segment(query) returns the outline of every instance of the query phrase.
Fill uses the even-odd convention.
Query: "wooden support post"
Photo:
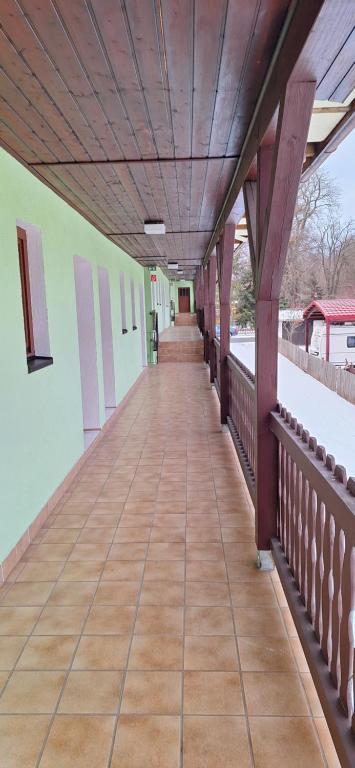
[[[220,304],[220,396],[221,422],[226,424],[229,413],[229,379],[227,361],[227,356],[230,350],[230,297],[235,235],[235,223],[229,223],[225,226],[217,251]]]
[[[210,373],[210,382],[213,383],[216,375],[215,366],[215,360],[214,341],[215,335],[216,313],[215,305],[216,287],[216,273],[217,269],[216,258],[216,253],[213,252],[208,263],[208,280],[209,302],[209,351]]]
[[[261,147],[258,152],[257,185],[256,266],[256,470],[256,541],[262,566],[268,567],[270,540],[277,532],[278,444],[269,427],[270,413],[277,406],[278,317],[281,283],[294,212],[314,98],[315,86],[314,82],[300,82],[290,81],[281,100],[274,146]]]
[[[203,292],[204,314],[204,359],[207,364],[209,360],[209,344],[208,340],[209,336],[209,297],[208,274],[208,268],[203,268]]]

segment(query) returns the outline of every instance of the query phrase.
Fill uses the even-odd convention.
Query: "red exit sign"
[[[155,282],[156,284],[157,280],[157,275],[155,274],[151,274],[151,282]]]

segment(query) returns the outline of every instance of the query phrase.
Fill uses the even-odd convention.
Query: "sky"
[[[353,130],[340,145],[337,149],[321,167],[329,173],[336,181],[342,193],[342,201],[341,201],[343,216],[346,219],[351,218],[355,220],[355,130]]]

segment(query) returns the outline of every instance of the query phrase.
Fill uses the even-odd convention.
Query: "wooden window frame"
[[[35,351],[33,325],[30,278],[27,241],[26,231],[20,227],[17,227],[17,241],[20,273],[22,300],[24,326],[25,332],[26,350],[27,360],[35,358]]]

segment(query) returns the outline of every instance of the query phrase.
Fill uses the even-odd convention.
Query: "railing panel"
[[[216,362],[215,369],[216,373],[215,377],[216,389],[219,397],[220,389],[220,343],[218,339],[214,337],[215,357],[215,364]]]
[[[254,478],[255,470],[255,392],[254,375],[231,353],[227,358],[229,377],[229,417],[228,422],[234,442],[250,492],[254,498],[255,486]]]
[[[279,443],[279,481],[278,540],[273,541],[276,562],[296,623],[342,764],[348,766],[355,764],[354,694],[355,604],[355,479],[347,479],[345,469],[335,464],[334,457],[326,455],[325,449],[317,445],[316,440],[283,409],[280,414],[271,413],[271,428]],[[302,604],[292,596],[297,588]],[[307,628],[307,621],[314,631],[312,639]],[[282,552],[287,560],[288,567],[283,563]]]

